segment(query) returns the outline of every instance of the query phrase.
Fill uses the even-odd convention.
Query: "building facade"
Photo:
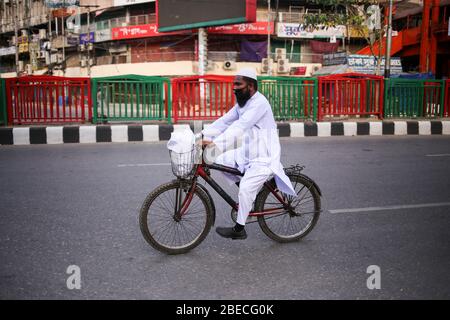
[[[158,32],[157,28],[155,0],[72,0],[78,7],[55,8],[50,0],[2,0],[0,7],[0,72],[3,77],[30,74],[48,74],[72,76],[90,76],[94,77],[127,74],[176,76],[198,74],[198,30],[189,30],[165,33]],[[255,66],[260,74],[308,76],[322,66],[323,54],[341,51],[355,52],[365,45],[364,37],[343,26],[310,30],[303,28],[304,16],[311,14],[320,14],[320,7],[311,5],[306,1],[272,1],[262,0],[257,2],[257,18],[255,22],[237,25],[231,25],[207,28],[207,62],[206,73],[232,75],[239,68],[245,66]]]

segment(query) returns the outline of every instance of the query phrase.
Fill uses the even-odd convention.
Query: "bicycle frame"
[[[210,176],[209,169],[225,172],[233,175],[242,177],[244,174],[234,168],[216,164],[207,164],[203,162],[203,163],[196,166],[194,175],[192,179],[193,182],[188,194],[184,200],[179,206],[180,210],[178,212],[178,207],[177,205],[180,201],[177,190],[177,199],[175,207],[175,216],[181,217],[186,211],[189,206],[194,194],[198,177],[200,177],[214,189],[233,209],[238,210],[238,205],[230,195]],[[280,208],[273,208],[259,212],[250,211],[249,216],[259,216],[272,214],[283,213],[290,210],[290,206],[283,198],[276,189],[273,188],[267,180],[264,185],[276,198],[280,203]]]

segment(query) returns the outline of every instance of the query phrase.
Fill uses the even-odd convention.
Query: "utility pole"
[[[88,76],[89,78],[91,74],[90,57],[90,50],[91,46],[93,50],[93,45],[91,45],[90,39],[91,41],[90,34],[90,8],[96,8],[100,6],[98,5],[79,5],[79,7],[82,7],[87,8],[87,43],[86,47],[87,61],[87,68]]]
[[[393,0],[389,0],[389,6],[388,25],[386,41],[385,60],[385,64],[384,77],[386,78],[390,78],[390,58],[391,54],[392,34],[392,16],[393,4]]]
[[[20,75],[19,74],[19,65],[18,67],[19,62],[18,37],[18,24],[17,26],[18,20],[18,0],[16,0],[13,2],[14,10],[14,23],[15,43],[15,56],[16,72],[16,76]]]
[[[207,59],[207,33],[205,28],[199,28],[198,31],[198,72],[200,76],[201,76],[205,75]]]
[[[90,18],[90,7],[88,7],[87,10],[88,10],[87,17],[87,41],[88,41],[86,49],[87,55],[87,66],[88,76],[89,78],[91,74],[90,57]]]
[[[65,66],[65,48],[66,38],[65,28],[64,24],[65,24],[64,18],[64,14],[61,18],[62,20],[62,33],[63,37],[62,50],[62,63],[61,68],[63,72],[63,77],[65,74],[66,69]]]

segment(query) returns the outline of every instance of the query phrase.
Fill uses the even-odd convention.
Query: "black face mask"
[[[244,107],[247,102],[250,98],[250,91],[247,86],[247,88],[235,89],[234,91],[236,98],[238,104],[241,108]]]

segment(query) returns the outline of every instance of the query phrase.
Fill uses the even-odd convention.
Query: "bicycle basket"
[[[170,150],[169,151],[171,162],[172,170],[173,174],[179,178],[187,178],[193,174],[195,162],[195,148],[193,148],[187,152],[180,153]]]

